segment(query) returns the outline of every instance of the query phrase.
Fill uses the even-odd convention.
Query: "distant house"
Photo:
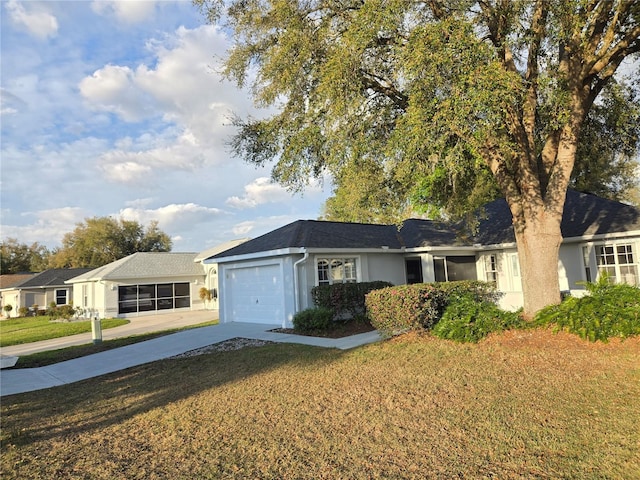
[[[482,280],[493,282],[503,294],[502,307],[514,309],[523,305],[522,286],[511,213],[504,200],[498,200],[485,206],[486,215],[479,223],[477,234],[465,237],[452,226],[428,220],[411,219],[404,222],[400,229],[393,225],[383,225],[299,220],[204,260],[205,264],[217,264],[220,301],[220,318],[222,322],[244,322],[278,324],[289,328],[295,313],[312,305],[310,290],[316,285],[383,280],[396,284],[460,280]],[[640,248],[640,210],[632,206],[573,191],[568,191],[562,223],[563,242],[559,254],[558,271],[561,289],[579,294],[585,290],[578,282],[595,280],[604,271],[615,281],[638,284]]]
[[[75,269],[50,269],[40,273],[24,275],[23,279],[10,285],[2,285],[0,292],[2,296],[2,305],[10,304],[13,308],[13,315],[17,315],[17,310],[22,307],[30,308],[37,304],[40,309],[46,309],[52,302],[58,305],[68,305],[72,298],[72,288],[65,283],[69,279],[91,270],[86,268],[77,268]]]
[[[130,317],[179,311],[210,309],[217,310],[218,304],[217,268],[216,264],[203,265],[202,260],[237,245],[247,239],[228,242],[201,253],[159,252],[138,252],[101,267],[86,272],[68,280],[67,284],[73,287],[73,305],[82,308],[86,317]],[[200,290],[209,292],[210,300],[201,298]]]

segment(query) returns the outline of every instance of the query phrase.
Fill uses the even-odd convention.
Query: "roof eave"
[[[290,247],[286,248],[242,254],[216,258],[208,258],[203,261],[204,264],[228,263],[238,261],[253,260],[257,259],[295,254],[303,254],[309,250],[304,247]]]

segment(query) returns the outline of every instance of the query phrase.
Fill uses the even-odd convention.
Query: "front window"
[[[583,264],[585,271],[585,275],[587,283],[588,282],[592,282],[591,266],[590,259],[589,249],[587,246],[583,246],[582,248]]]
[[[55,291],[55,299],[56,305],[66,305],[67,303],[67,290],[65,289],[59,289]]]
[[[336,283],[357,283],[356,258],[333,258],[329,259],[317,259],[318,285],[328,285]]]
[[[627,283],[633,285],[638,285],[638,267],[634,260],[633,244],[619,244],[617,245],[604,245],[596,246],[596,256],[598,268],[598,273],[607,275],[611,283]]]
[[[485,275],[486,281],[492,283],[497,287],[498,277],[498,272],[497,259],[496,255],[492,254],[493,255],[488,255],[484,257],[485,265]]]

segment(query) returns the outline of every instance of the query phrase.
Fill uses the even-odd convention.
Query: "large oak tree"
[[[428,0],[424,1],[402,0],[197,0],[212,21],[224,23],[234,37],[227,61],[227,74],[241,85],[250,82],[258,105],[277,106],[277,113],[265,119],[238,119],[239,132],[233,141],[234,151],[256,165],[275,160],[273,178],[293,188],[302,188],[310,176],[332,175],[338,184],[360,169],[368,174],[353,178],[366,193],[371,178],[400,208],[413,201],[429,211],[435,206],[456,215],[473,210],[496,184],[511,208],[521,266],[526,314],[533,314],[543,306],[560,301],[557,265],[561,238],[560,221],[583,126],[600,93],[611,82],[624,60],[640,52],[640,3],[626,0]]]

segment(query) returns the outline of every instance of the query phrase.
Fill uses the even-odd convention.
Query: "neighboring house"
[[[138,252],[70,279],[67,283],[73,287],[73,305],[82,308],[86,317],[132,317],[185,310],[218,309],[217,265],[213,264],[203,265],[202,260],[238,245],[247,239],[241,239],[228,242],[201,253],[151,252]],[[205,289],[211,293],[211,300],[201,300],[200,289]]]
[[[0,290],[2,297],[3,305],[8,304],[13,306],[12,316],[17,316],[17,312],[19,308],[24,307],[30,308],[34,305],[38,305],[40,309],[46,309],[52,302],[58,305],[65,305],[70,303],[72,299],[72,288],[64,282],[90,270],[86,268],[77,268],[75,269],[50,269],[40,273],[28,275],[24,280],[10,286],[3,286]]]
[[[434,221],[413,219],[405,221],[399,230],[396,226],[301,220],[297,221],[204,260],[204,264],[218,264],[220,304],[220,318],[222,322],[246,322],[275,324],[290,327],[295,313],[311,306],[311,287],[324,284],[385,280],[395,284],[475,279],[494,282],[503,294],[501,306],[513,309],[522,306],[523,300],[518,258],[510,211],[504,199],[486,205],[484,218],[480,220],[476,235],[469,236],[451,226]],[[568,190],[562,223],[563,243],[560,249],[558,269],[561,290],[583,293],[583,287],[577,282],[596,279],[599,274],[606,271],[614,281],[638,284],[640,245],[640,210],[628,205]]]
[[[140,315],[180,310],[197,310],[205,308],[199,297],[198,289],[204,285],[205,275],[203,267],[193,261],[197,253],[151,252],[138,252],[70,279],[68,283],[73,287],[74,306],[84,308],[84,316],[105,318],[116,317],[134,317]]]

